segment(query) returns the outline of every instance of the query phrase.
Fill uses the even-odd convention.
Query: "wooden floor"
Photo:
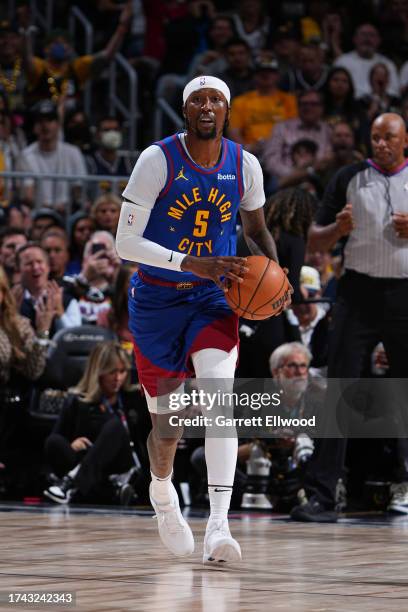
[[[244,559],[238,568],[206,569],[201,564],[201,552],[205,523],[204,518],[189,518],[196,540],[196,554],[182,561],[172,558],[161,545],[156,530],[156,523],[149,513],[103,509],[8,506],[4,504],[0,506],[1,536],[0,591],[20,590],[31,591],[76,591],[76,608],[27,606],[23,609],[96,611],[185,612],[258,612],[264,611],[317,612],[393,611],[404,612],[408,611],[408,556],[407,552],[408,518],[402,517],[392,521],[377,517],[346,519],[335,525],[306,525],[293,523],[283,517],[237,515],[231,522],[232,532],[241,543]],[[15,610],[23,608],[1,604],[0,609]]]

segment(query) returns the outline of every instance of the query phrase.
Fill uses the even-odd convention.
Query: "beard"
[[[193,128],[187,117],[185,119],[185,129],[188,133],[188,131],[193,131],[197,138],[204,141],[215,139],[217,136],[217,129],[215,123],[213,127],[210,132],[205,132],[201,131],[199,127]],[[228,124],[228,118],[226,118],[223,127],[223,132],[227,128]]]

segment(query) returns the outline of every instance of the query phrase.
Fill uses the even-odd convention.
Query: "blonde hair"
[[[88,358],[83,376],[76,386],[71,388],[69,392],[79,395],[84,402],[91,403],[100,401],[102,397],[102,390],[100,384],[100,377],[113,371],[117,366],[117,361],[120,360],[128,371],[128,375],[123,385],[123,390],[127,391],[132,389],[130,382],[130,371],[131,365],[129,357],[127,353],[117,341],[105,341],[95,346],[92,350]]]
[[[95,215],[97,210],[101,205],[108,204],[114,204],[117,208],[119,212],[121,208],[121,199],[113,193],[108,193],[102,195],[96,199],[91,208],[90,213],[90,217],[95,221]]]
[[[21,336],[18,325],[19,313],[18,313],[14,296],[11,292],[7,276],[2,266],[0,266],[0,289],[3,293],[2,303],[0,305],[0,326],[5,332],[11,343],[13,355],[16,359],[20,360],[25,357],[24,345],[25,345]]]

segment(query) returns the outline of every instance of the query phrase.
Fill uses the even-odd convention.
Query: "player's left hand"
[[[288,279],[288,284],[289,290],[285,296],[285,300],[281,308],[274,316],[276,316],[280,314],[285,310],[290,307],[290,306],[292,302],[291,295],[293,294],[294,290]],[[289,271],[287,268],[282,268],[285,274],[287,275]]]
[[[393,226],[395,230],[397,238],[408,238],[408,213],[399,213],[397,212],[393,214]]]

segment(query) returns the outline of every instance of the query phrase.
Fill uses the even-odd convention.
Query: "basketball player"
[[[171,481],[173,462],[181,430],[170,439],[159,436],[161,420],[169,418],[158,405],[158,379],[169,378],[184,379],[194,372],[198,379],[233,379],[237,360],[238,320],[225,301],[226,279],[240,281],[247,270],[245,258],[234,256],[236,219],[239,209],[246,238],[252,252],[277,260],[275,244],[265,225],[263,207],[265,201],[261,168],[256,158],[222,136],[230,111],[230,90],[224,81],[211,76],[200,76],[189,82],[183,91],[183,111],[187,131],[169,137],[147,148],[139,157],[123,195],[126,200],[122,206],[116,241],[119,257],[139,263],[139,270],[131,281],[129,304],[129,324],[133,335],[138,373],[145,391],[153,427],[148,442],[152,481],[150,488],[151,503],[157,515],[160,536],[165,546],[177,556],[190,555],[194,549],[193,534],[180,512],[177,494]],[[207,436],[205,445],[210,505],[211,510],[204,541],[204,562],[232,562],[241,560],[240,545],[231,537],[227,518],[237,457],[237,436],[221,438]]]

